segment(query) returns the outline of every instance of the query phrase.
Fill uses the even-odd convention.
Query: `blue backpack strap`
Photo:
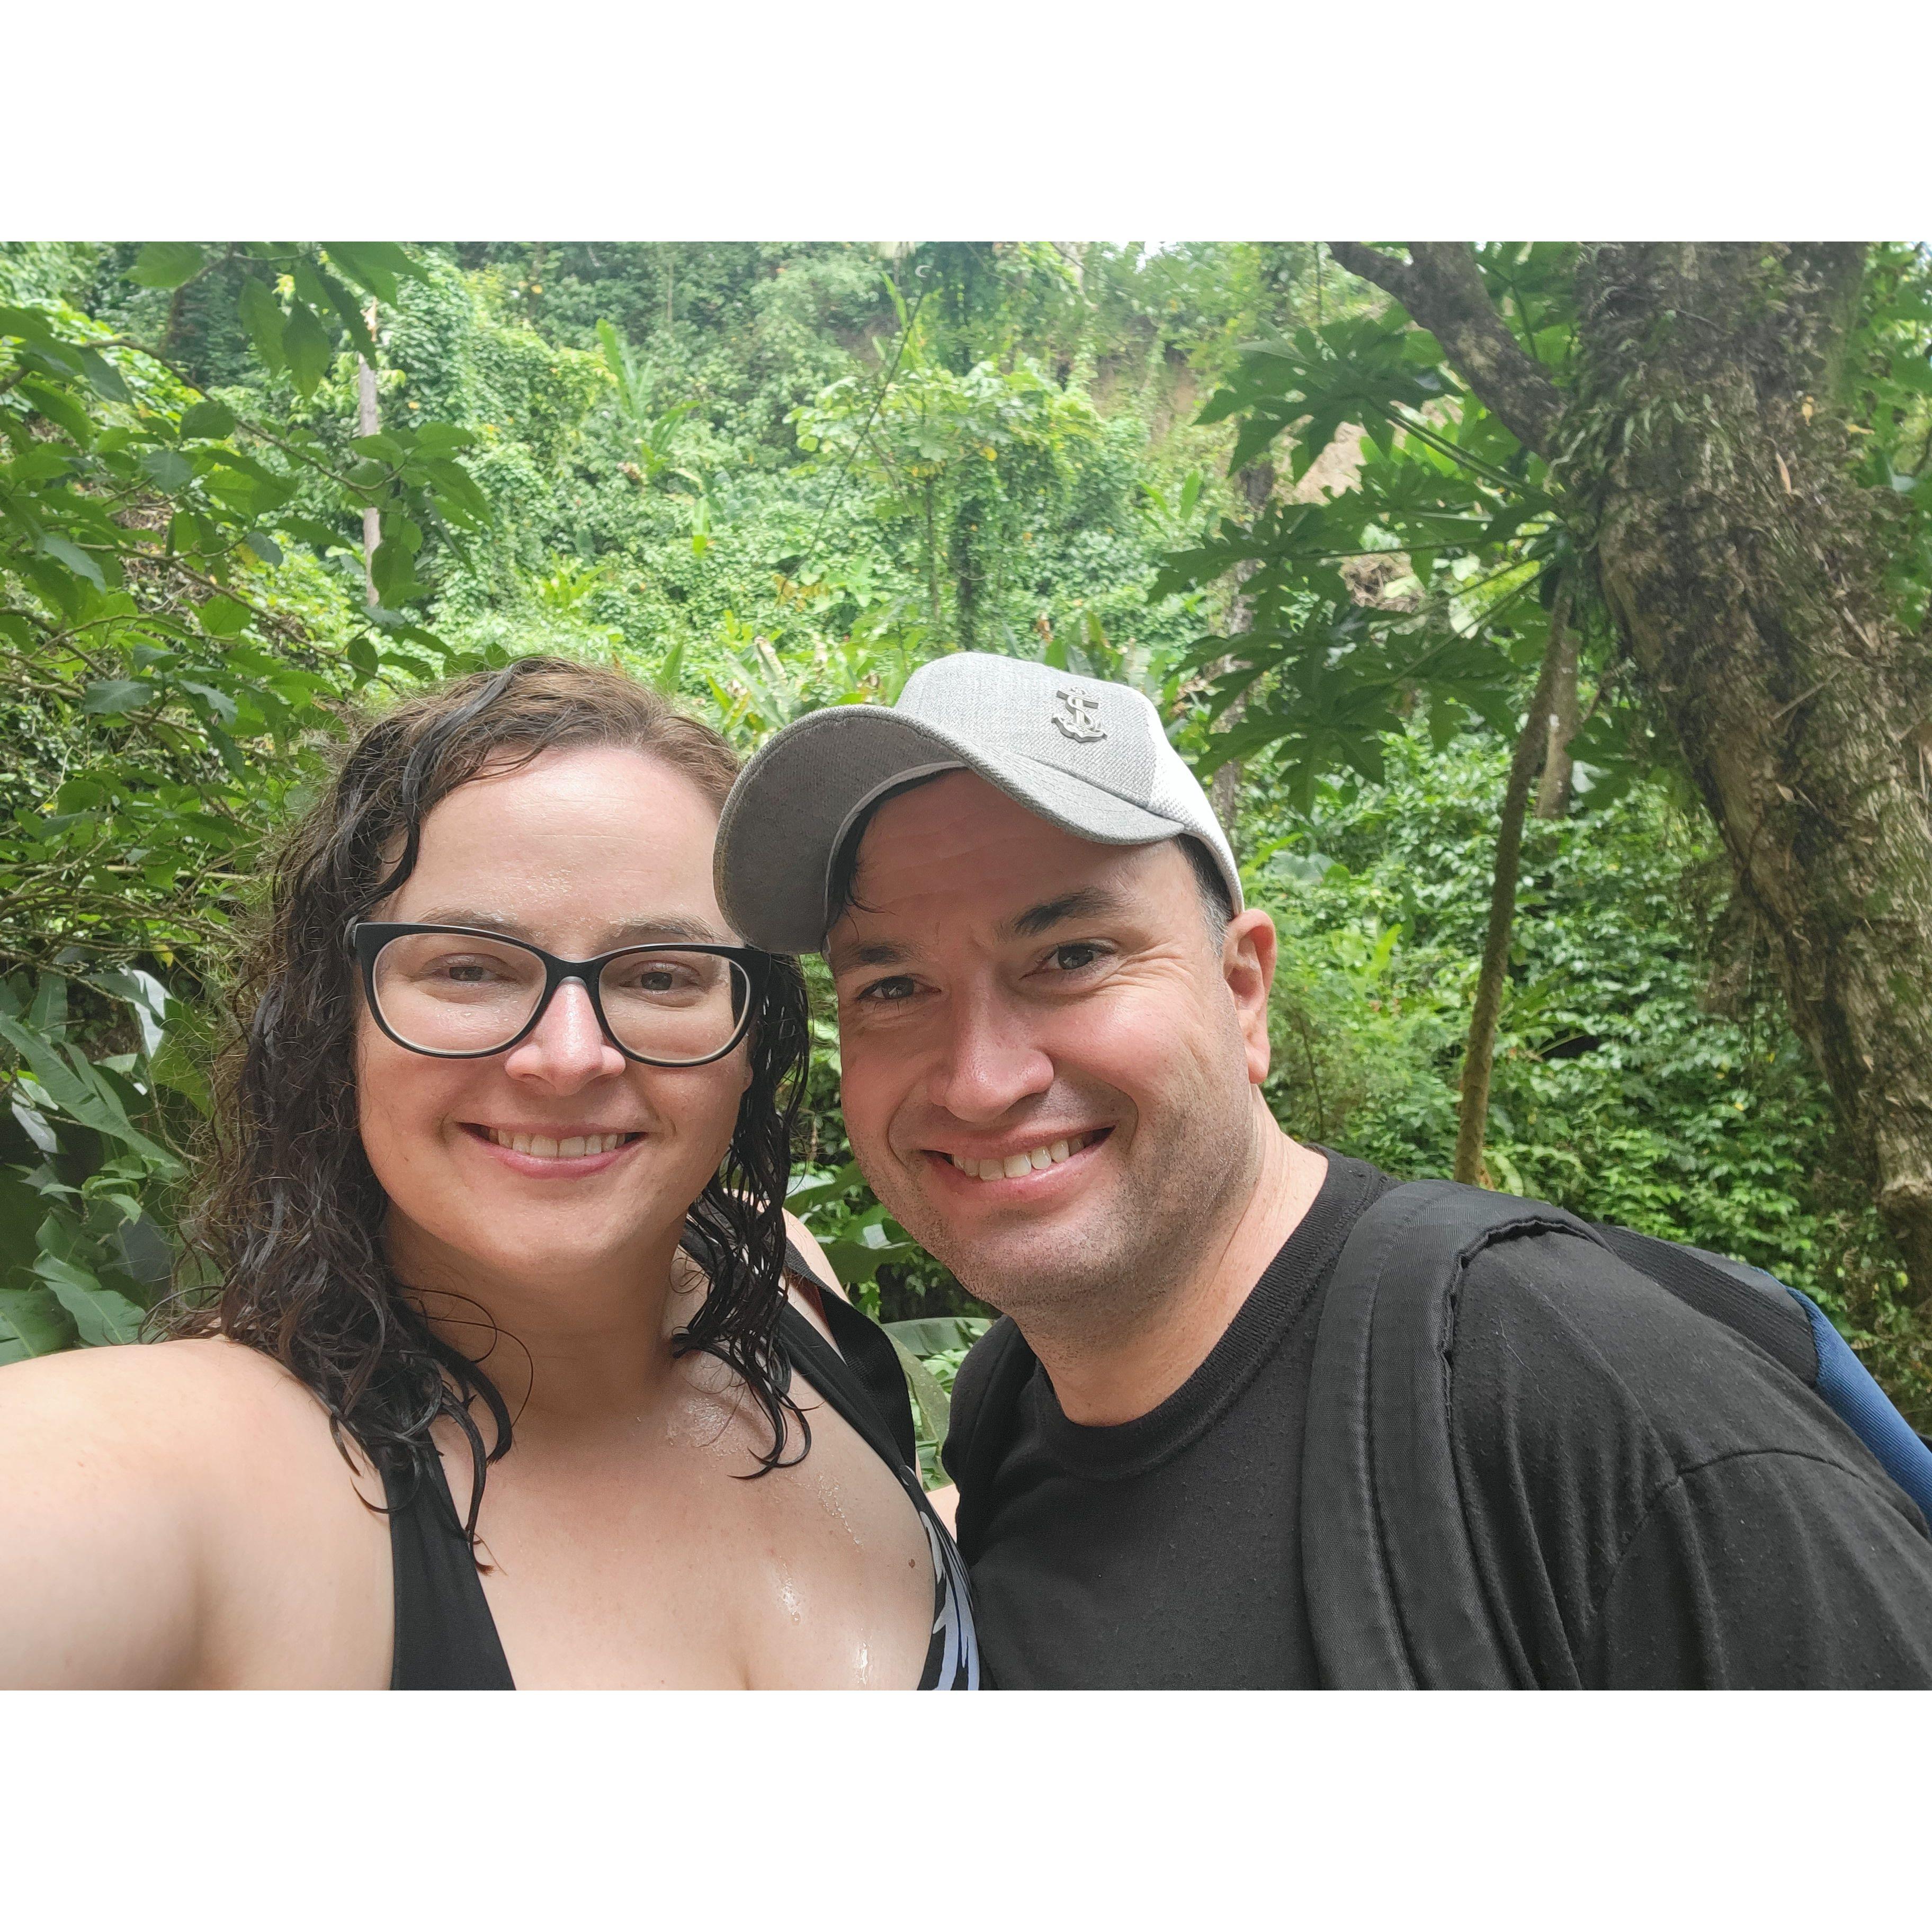
[[[1304,1588],[1322,1679],[1332,1688],[1507,1688],[1514,1681],[1476,1575],[1450,1443],[1448,1361],[1456,1294],[1469,1262],[1497,1240],[1556,1231],[1598,1241],[1588,1226],[1562,1209],[1441,1180],[1406,1183],[1388,1191],[1360,1216],[1339,1256],[1319,1318],[1304,1442],[1301,1488]]]
[[[1887,1474],[1912,1499],[1932,1526],[1932,1446],[1912,1430],[1820,1308],[1799,1291],[1786,1286],[1784,1292],[1801,1306],[1813,1331],[1818,1359],[1817,1392],[1868,1447]]]

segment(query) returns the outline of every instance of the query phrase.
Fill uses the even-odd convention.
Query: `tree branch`
[[[1556,428],[1564,406],[1562,394],[1540,365],[1519,345],[1489,298],[1470,244],[1410,242],[1408,264],[1358,242],[1328,244],[1334,257],[1351,272],[1385,290],[1406,308],[1414,322],[1437,337],[1452,363],[1482,401],[1528,449],[1547,458],[1553,454]]]

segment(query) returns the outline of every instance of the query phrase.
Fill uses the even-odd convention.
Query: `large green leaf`
[[[298,300],[292,304],[283,333],[282,345],[290,375],[298,392],[305,397],[312,395],[329,366],[334,351],[334,340],[309,304]]]
[[[98,590],[105,590],[105,579],[99,564],[87,551],[66,537],[52,532],[42,532],[38,547],[44,555],[53,558],[87,580]]]
[[[392,242],[328,242],[323,244],[325,254],[353,281],[384,302],[393,303],[398,299],[399,278],[422,279],[424,272],[401,247]]]
[[[13,1282],[24,1280],[39,1249],[36,1232],[46,1210],[40,1193],[12,1170],[0,1168],[0,1282]]]
[[[118,1100],[93,1073],[85,1061],[72,1059],[11,1017],[0,1013],[0,1034],[18,1050],[37,1080],[56,1106],[74,1119],[147,1156],[163,1174],[179,1174],[182,1165],[172,1154],[130,1126]]]
[[[969,1348],[985,1334],[990,1324],[986,1317],[946,1316],[918,1318],[884,1324],[886,1333],[905,1350],[922,1359],[958,1348]]]
[[[97,392],[108,400],[123,403],[132,400],[123,377],[112,362],[97,350],[76,344],[68,351],[72,360],[78,364]]]
[[[217,439],[226,436],[236,426],[237,419],[232,410],[218,400],[204,399],[193,406],[182,416],[178,432],[183,439],[207,438]]]
[[[288,364],[284,343],[286,320],[280,304],[267,282],[251,274],[244,278],[238,300],[238,314],[258,355],[270,371],[279,371]]]
[[[82,1342],[86,1346],[117,1346],[138,1341],[145,1312],[117,1292],[104,1286],[90,1271],[71,1261],[44,1252],[35,1261],[34,1270],[73,1319]]]
[[[40,1286],[26,1288],[0,1288],[0,1336],[17,1343],[19,1354],[32,1357],[59,1352],[73,1346],[76,1338],[76,1325],[73,1318],[50,1288]]]
[[[154,686],[139,680],[120,679],[99,680],[88,684],[80,708],[83,714],[108,716],[122,716],[145,705],[154,694]]]
[[[225,640],[238,635],[251,622],[251,614],[246,605],[222,593],[208,598],[196,614],[202,628],[209,636]]]
[[[27,377],[18,382],[18,392],[41,414],[57,424],[84,448],[94,442],[94,425],[86,410],[70,394],[49,381]]]
[[[194,466],[177,451],[164,448],[158,448],[145,452],[141,460],[142,467],[156,485],[164,494],[176,494],[193,480]]]
[[[925,1434],[932,1442],[944,1442],[950,1419],[950,1400],[944,1390],[921,1360],[893,1335],[892,1341],[918,1409]]]
[[[207,262],[205,253],[199,245],[188,242],[151,242],[144,246],[129,274],[130,279],[143,286],[159,290],[172,290],[190,280],[202,270]]]

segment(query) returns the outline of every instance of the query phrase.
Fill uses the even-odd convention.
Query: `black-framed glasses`
[[[456,926],[354,921],[344,935],[360,966],[365,995],[376,1024],[390,1040],[410,1051],[442,1058],[482,1058],[507,1051],[528,1036],[540,1022],[560,986],[574,980],[584,987],[604,1036],[628,1060],[662,1067],[698,1066],[724,1058],[744,1039],[764,992],[768,956],[750,947],[680,942],[636,944],[585,960],[570,960],[500,934]]]

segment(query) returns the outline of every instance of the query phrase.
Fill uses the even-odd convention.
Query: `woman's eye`
[[[496,962],[469,958],[447,959],[440,962],[433,975],[454,984],[471,986],[484,984],[501,976],[501,969]]]

